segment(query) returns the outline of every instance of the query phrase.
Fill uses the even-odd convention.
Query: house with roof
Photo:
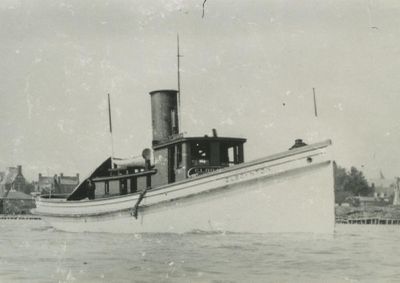
[[[7,195],[7,196],[1,199],[1,207],[2,211],[0,211],[1,214],[30,214],[30,210],[34,208],[35,208],[35,201],[33,197],[29,195],[22,192],[11,189]]]
[[[29,210],[34,207],[34,202],[33,198],[29,195],[24,193],[26,185],[26,181],[22,173],[22,166],[18,165],[17,167],[8,167],[5,171],[0,173],[0,213],[13,214],[29,213]]]

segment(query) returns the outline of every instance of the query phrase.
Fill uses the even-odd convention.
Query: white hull
[[[103,232],[126,233],[161,232],[181,233],[199,230],[204,231],[222,231],[260,233],[277,232],[305,232],[332,233],[334,229],[334,190],[332,161],[327,151],[330,141],[301,148],[228,168],[222,171],[200,176],[187,181],[177,183],[152,190],[148,192],[139,207],[137,219],[130,215],[139,195],[127,195],[107,199],[76,201],[64,201],[39,198],[35,212],[57,229],[74,232]]]

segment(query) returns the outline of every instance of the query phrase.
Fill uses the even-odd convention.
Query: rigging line
[[[113,168],[113,164],[114,148],[113,138],[112,129],[111,109],[110,96],[110,95],[108,92],[108,105],[109,123],[109,127],[111,142],[111,169]]]
[[[318,117],[317,108],[316,97],[315,88],[313,88],[313,93],[314,107],[314,111],[315,117]]]
[[[202,5],[202,18],[204,18],[205,12],[205,4],[207,0],[204,0],[203,4]]]

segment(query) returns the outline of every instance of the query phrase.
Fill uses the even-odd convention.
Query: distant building
[[[24,193],[26,186],[26,181],[22,173],[22,166],[18,165],[17,167],[8,167],[5,172],[0,172],[0,213],[13,214],[29,213],[29,210],[34,207],[34,201],[31,196]]]
[[[1,172],[0,177],[1,178],[0,183],[0,197],[6,196],[6,195],[11,189],[20,192],[24,192],[25,188],[26,181],[22,173],[22,167],[23,166],[19,165],[16,167],[8,167],[5,172]]]
[[[396,187],[396,181],[394,178],[392,179],[385,178],[381,172],[380,177],[381,178],[370,179],[369,182],[374,188],[375,193],[376,193],[380,196],[388,197],[392,195],[393,195],[395,187]]]
[[[389,204],[390,204],[389,199],[378,196],[371,197],[363,196],[350,196],[352,197],[347,197],[344,201],[352,206],[358,207],[377,206],[385,206]]]
[[[394,190],[393,205],[397,205],[396,206],[400,205],[400,179],[398,176],[396,179],[396,182]]]
[[[47,194],[53,192],[54,192],[54,188],[55,186],[54,181],[54,177],[44,176],[43,177],[41,173],[39,173],[38,177],[37,186],[35,190],[43,194]]]
[[[44,176],[39,172],[38,179],[36,186],[37,186],[36,190],[43,194],[68,194],[72,192],[75,187],[79,184],[79,174],[76,174],[76,176],[64,176],[62,172],[60,175],[55,175],[52,177],[48,176]]]
[[[64,176],[63,173],[59,173],[61,174],[58,177],[58,187],[55,189],[58,189],[58,193],[63,194],[68,194],[72,192],[79,183],[79,175],[77,172],[76,176]]]

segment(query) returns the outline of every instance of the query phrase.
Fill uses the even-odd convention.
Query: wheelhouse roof
[[[179,137],[173,138],[169,140],[164,141],[161,143],[153,146],[153,149],[159,149],[175,144],[187,142],[221,142],[231,144],[231,145],[242,144],[246,142],[246,138],[242,138],[222,137],[205,136],[203,137]]]

